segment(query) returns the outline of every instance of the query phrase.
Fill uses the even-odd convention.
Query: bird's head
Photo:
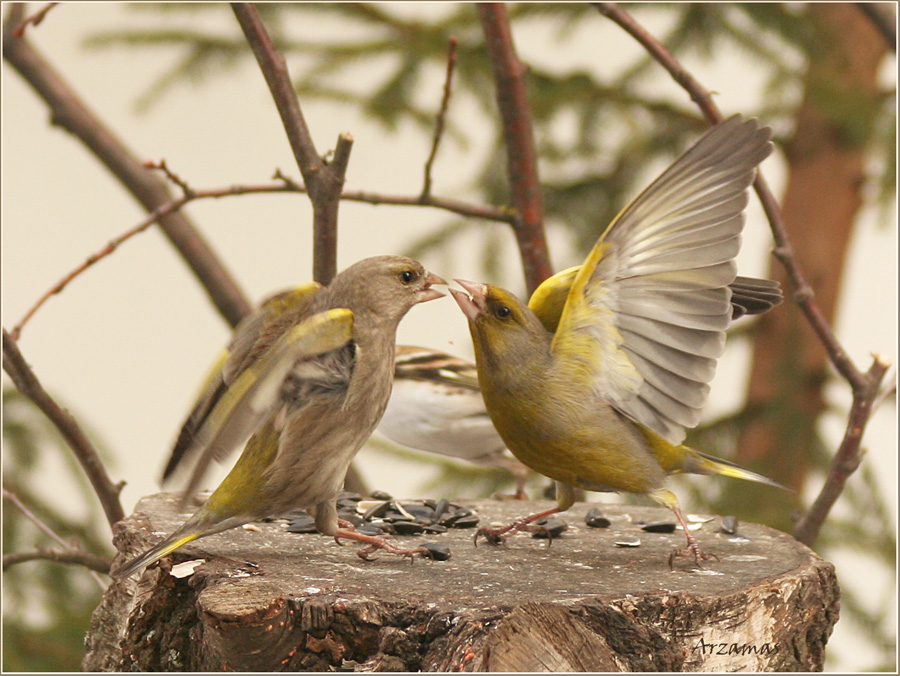
[[[467,293],[453,289],[449,290],[462,311],[468,319],[478,364],[503,364],[506,369],[512,368],[535,356],[548,356],[552,337],[543,327],[537,317],[523,302],[510,292],[495,285],[477,283],[459,279],[454,280],[463,287]]]
[[[439,298],[445,295],[431,286],[447,284],[442,278],[428,271],[418,262],[410,258],[399,256],[378,256],[365,259],[349,267],[336,276],[329,286],[329,291],[355,313],[370,313],[392,323],[398,323],[414,305]]]

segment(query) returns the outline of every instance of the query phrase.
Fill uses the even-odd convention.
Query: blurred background
[[[874,352],[896,362],[897,274],[895,163],[896,59],[860,11],[849,5],[748,4],[627,6],[714,95],[724,114],[756,115],[775,130],[776,152],[761,168],[787,214],[847,214],[834,230],[818,217],[796,227],[795,246],[840,341],[859,368],[867,370]],[[474,6],[463,4],[261,4],[263,19],[285,55],[318,151],[332,149],[340,132],[354,135],[345,189],[414,197],[420,193],[443,88],[449,37],[458,38],[456,73],[445,132],[433,171],[433,195],[483,204],[508,204],[505,163],[490,71]],[[227,4],[90,4],[59,5],[26,35],[83,100],[140,159],[165,162],[195,189],[269,183],[275,170],[301,180],[265,83]],[[44,306],[23,330],[19,347],[47,390],[75,415],[106,459],[112,479],[126,482],[121,498],[127,513],[142,496],[160,491],[158,479],[176,434],[214,357],[231,332],[165,237],[154,226],[90,268]],[[687,96],[633,40],[589,5],[512,5],[512,29],[519,56],[528,66],[551,258],[556,271],[580,262],[613,216],[707,128]],[[686,510],[728,513],[790,531],[792,512],[813,500],[844,431],[851,395],[810,340],[791,301],[733,337],[720,363],[703,427],[689,440],[693,446],[740,462],[799,490],[787,496],[720,478],[673,482]],[[2,72],[2,322],[9,331],[44,292],[106,243],[144,219],[144,211],[77,140],[50,124],[47,107],[6,62]],[[843,590],[841,617],[829,646],[829,671],[895,668],[897,452],[895,399],[891,397],[875,412],[862,443],[867,453],[815,545],[817,553],[835,563]],[[97,554],[113,554],[103,514],[70,454],[4,375],[3,554],[41,545],[45,538],[6,497],[12,493],[58,533]],[[343,202],[339,210],[338,269],[376,253],[410,253],[442,277],[492,281],[524,296],[525,283],[514,239],[508,225],[458,217],[438,209]],[[307,196],[294,193],[196,201],[185,209],[252,301],[312,278],[311,210]],[[99,601],[101,589],[82,569],[34,561],[9,568],[4,575],[4,670],[77,670],[90,613]],[[381,437],[358,454],[356,465],[367,486],[401,497],[482,497],[513,485],[509,475],[394,448]],[[465,319],[449,298],[416,307],[400,326],[398,341],[473,358]],[[738,265],[743,276],[779,276],[767,222],[753,196]],[[852,194],[845,194],[839,169],[857,162],[862,170]],[[587,498],[607,502],[630,500],[594,493]],[[538,497],[546,482],[534,480],[528,491]]]

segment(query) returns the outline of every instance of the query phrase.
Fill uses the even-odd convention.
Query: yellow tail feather
[[[786,490],[790,489],[762,475],[743,468],[733,463],[701,453],[689,448],[689,453],[686,458],[685,465],[692,467],[683,471],[701,474],[714,474],[761,483]]]
[[[127,563],[118,569],[112,574],[114,578],[123,579],[139,571],[201,536],[203,534],[199,531],[195,531],[188,534],[172,539],[167,539],[148,551]]]

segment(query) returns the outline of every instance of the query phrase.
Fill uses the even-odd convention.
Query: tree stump
[[[357,543],[341,546],[325,536],[288,534],[279,520],[233,530],[196,541],[139,575],[111,584],[93,618],[83,665],[86,670],[258,671],[339,670],[370,671],[821,671],[825,645],[839,614],[839,591],[833,567],[786,534],[755,524],[741,524],[737,537],[721,533],[717,518],[695,533],[703,549],[719,557],[698,570],[691,559],[676,559],[673,571],[668,567],[669,552],[684,545],[684,534],[642,532],[642,522],[671,521],[671,514],[662,508],[603,506],[610,528],[589,528],[583,518],[592,504],[578,504],[562,516],[570,528],[551,543],[519,533],[502,546],[473,543],[474,530],[453,529],[440,535],[395,537],[404,547],[438,541],[452,548],[450,561],[405,560],[381,553],[373,563],[356,557]],[[117,525],[116,545],[130,556],[152,545],[187,518],[176,511],[177,496],[163,494],[142,499],[135,514]],[[552,503],[486,500],[464,503],[477,511],[483,525],[511,520]],[[186,577],[173,576],[172,565],[200,558],[207,560]],[[616,542],[640,539],[640,546],[616,546]]]

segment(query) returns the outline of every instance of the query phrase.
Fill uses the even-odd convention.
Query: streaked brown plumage
[[[195,539],[297,508],[309,509],[315,516],[317,528],[323,533],[362,541],[370,546],[361,553],[363,557],[375,548],[406,555],[414,553],[339,526],[334,500],[341,489],[349,463],[377,425],[391,392],[396,327],[413,305],[442,296],[430,286],[445,283],[414,260],[397,256],[378,256],[361,261],[336,276],[328,287],[302,289],[303,302],[285,302],[285,297],[274,297],[238,326],[221,370],[214,374],[186,422],[166,471],[167,475],[192,456],[199,456],[188,490],[196,489],[212,459],[221,459],[252,434],[234,468],[207,501],[178,531],[144,554],[118,568],[116,577],[126,577]]]

